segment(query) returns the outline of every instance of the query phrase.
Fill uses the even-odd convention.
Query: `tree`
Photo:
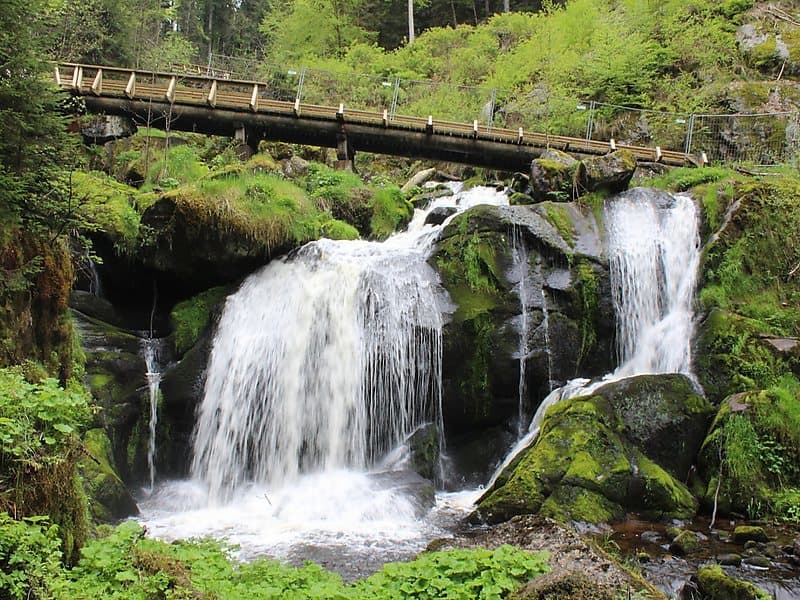
[[[6,0],[0,15],[0,131],[4,132],[0,138],[0,210],[3,214],[3,224],[16,223],[28,228],[59,233],[67,228],[73,215],[73,208],[63,168],[71,158],[71,145],[64,120],[57,111],[60,97],[51,83],[51,65],[46,62],[49,43],[44,0]]]
[[[415,38],[414,23],[414,11],[413,0],[408,0],[408,43],[411,44],[413,43]]]

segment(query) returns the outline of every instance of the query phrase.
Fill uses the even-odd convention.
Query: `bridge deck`
[[[607,142],[481,125],[476,121],[471,124],[390,114],[386,111],[354,110],[346,106],[324,106],[279,98],[288,94],[265,82],[221,79],[69,63],[61,63],[55,67],[55,80],[61,87],[85,98],[88,109],[92,111],[126,115],[157,126],[162,121],[173,129],[232,136],[245,131],[249,142],[268,139],[337,148],[345,137],[351,150],[356,150],[459,162],[508,170],[527,170],[531,160],[549,147],[579,154],[602,155],[615,148],[630,150],[638,161],[655,161],[673,165],[699,164],[697,159],[682,152]]]

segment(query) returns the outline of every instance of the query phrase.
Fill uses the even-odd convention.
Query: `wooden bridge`
[[[638,161],[659,162],[671,165],[704,164],[705,160],[682,152],[577,138],[493,127],[474,122],[461,123],[438,120],[433,114],[426,118],[392,115],[387,111],[355,110],[347,107],[346,97],[332,107],[301,102],[299,95],[293,101],[282,99],[270,83],[67,63],[58,63],[54,70],[55,81],[62,88],[84,98],[87,110],[96,113],[126,116],[139,123],[161,128],[233,137],[255,148],[261,139],[336,148],[339,160],[352,161],[356,150],[361,151],[461,163],[510,171],[527,171],[531,161],[549,147],[580,155],[602,155],[617,149],[628,149]]]

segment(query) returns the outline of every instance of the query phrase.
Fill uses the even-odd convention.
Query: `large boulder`
[[[705,437],[709,423],[715,411],[706,399],[699,394],[689,378],[680,374],[644,375],[627,378],[600,387],[595,393],[606,398],[621,420],[624,428],[623,434],[647,456],[681,481],[686,480]]]
[[[656,427],[650,431],[630,415],[630,400],[622,398],[624,390],[605,387],[591,395],[559,402],[547,410],[538,436],[531,446],[521,452],[500,475],[494,484],[480,500],[475,518],[492,522],[504,521],[517,514],[536,513],[566,521],[606,522],[622,518],[627,511],[637,511],[654,518],[668,517],[687,518],[695,515],[697,503],[687,488],[647,455],[637,442],[651,434],[657,440],[663,427]],[[683,403],[687,406],[674,412],[694,414],[697,398],[693,392],[679,399],[683,382],[668,375],[655,397],[670,397],[673,386],[675,399],[661,404],[669,405]]]
[[[635,156],[629,150],[619,150],[606,155],[588,158],[581,161],[583,168],[581,174],[581,186],[588,191],[601,191],[613,193],[624,191],[627,187],[636,169],[637,164]]]
[[[547,149],[539,158],[532,160],[529,183],[529,190],[518,189],[514,191],[527,193],[537,202],[546,200],[557,201],[567,201],[575,199],[578,179],[581,172],[581,163],[566,153],[553,149]]]
[[[90,117],[85,117],[81,120],[80,127],[81,134],[87,142],[98,144],[104,144],[110,141],[132,136],[137,130],[136,124],[129,117],[113,115],[93,115]]]

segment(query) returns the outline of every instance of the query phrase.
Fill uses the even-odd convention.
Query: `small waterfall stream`
[[[148,337],[142,339],[141,345],[146,367],[146,377],[149,395],[149,431],[147,457],[149,481],[149,493],[155,489],[156,468],[155,463],[157,448],[156,439],[157,434],[159,391],[161,379],[161,357],[164,340],[159,338]]]
[[[517,288],[520,308],[519,342],[518,351],[519,359],[518,402],[518,436],[524,434],[525,424],[529,421],[526,407],[527,401],[527,388],[526,369],[528,357],[530,353],[530,318],[528,314],[529,302],[529,294],[527,282],[530,266],[529,255],[520,226],[514,225],[512,231],[512,253],[516,275],[519,281]]]
[[[700,243],[697,212],[692,198],[682,195],[654,194],[648,190],[636,188],[608,200],[604,208],[604,221],[607,233],[606,250],[609,261],[612,295],[616,320],[619,367],[599,380],[577,378],[554,390],[541,402],[524,436],[520,438],[496,470],[486,487],[491,487],[501,473],[521,451],[534,442],[547,409],[558,402],[589,394],[599,387],[613,381],[641,374],[682,373],[691,376],[691,342],[693,331],[693,306],[700,255]]]

